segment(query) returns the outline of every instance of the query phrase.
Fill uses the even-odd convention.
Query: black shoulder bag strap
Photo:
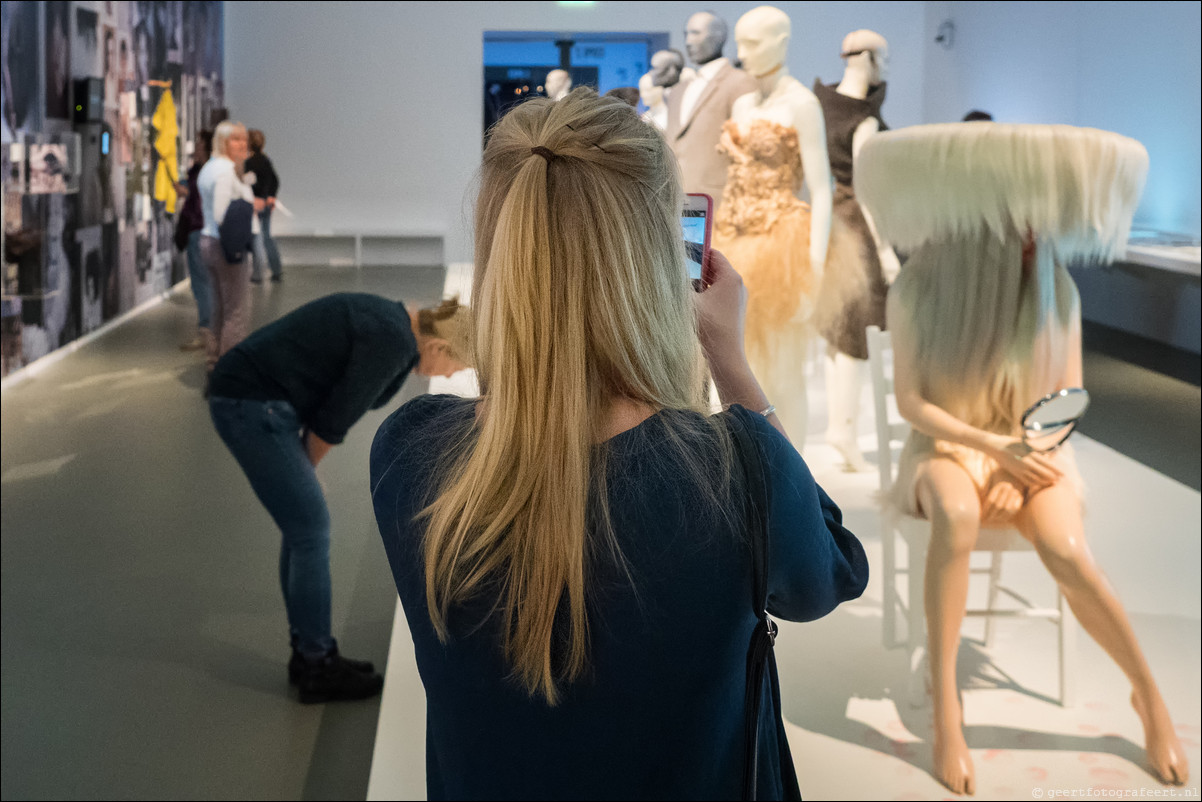
[[[760,450],[748,423],[732,412],[731,429],[736,453],[742,466],[745,483],[746,520],[752,547],[753,577],[753,606],[758,619],[747,652],[747,681],[745,695],[745,750],[742,799],[755,801],[757,792],[760,718],[763,687],[778,627],[766,611],[768,584],[768,547],[769,487]]]

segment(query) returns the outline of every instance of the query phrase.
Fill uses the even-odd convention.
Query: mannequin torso
[[[823,278],[830,261],[832,190],[822,110],[815,96],[791,75],[785,65],[791,26],[788,16],[776,8],[762,6],[742,15],[734,30],[740,58],[754,88],[734,99],[722,139],[722,149],[732,157],[724,199],[716,218],[714,243],[743,275],[748,294],[745,335],[749,362],[794,442],[804,442],[809,412],[802,366],[808,356],[808,339],[819,310],[832,306],[824,297],[830,291],[843,292]],[[808,206],[796,196],[803,180],[812,202]],[[831,276],[856,275],[851,271],[831,270]],[[847,249],[840,244],[834,250],[841,253]]]
[[[667,117],[667,109],[665,101],[665,88],[655,84],[652,73],[647,73],[640,78],[638,86],[641,101],[647,108],[643,115],[644,121],[651,123],[662,131],[666,129]]]
[[[814,91],[823,110],[831,170],[835,181],[833,215],[842,227],[853,234],[858,244],[855,258],[847,267],[863,276],[863,292],[851,297],[818,328],[827,344],[825,364],[828,415],[827,442],[841,454],[847,470],[860,471],[870,470],[858,447],[858,425],[864,361],[867,357],[866,326],[885,328],[885,303],[888,281],[897,275],[899,264],[892,250],[880,242],[870,215],[855,198],[853,183],[855,158],[866,141],[885,127],[881,114],[886,88],[883,78],[887,47],[883,36],[863,29],[847,35],[841,49],[846,65],[842,81],[835,87],[815,81]]]
[[[859,100],[868,100],[871,94],[879,90],[884,100],[884,55],[877,55],[872,51],[848,59],[843,78],[835,91],[840,95]],[[887,281],[892,282],[900,271],[900,264],[891,247],[881,242],[869,212],[861,206],[861,212],[876,245],[883,273]],[[873,135],[888,128],[882,123],[879,104],[875,104],[876,114],[861,121],[853,133],[851,147],[853,165],[864,143]],[[882,53],[888,52],[881,38]],[[872,59],[863,58],[871,53]]]
[[[754,120],[766,120],[797,131],[802,174],[811,200],[810,262],[816,278],[820,280],[829,242],[832,198],[830,172],[826,151],[825,132],[821,108],[815,95],[789,74],[783,64],[771,75],[757,79],[757,91],[742,96],[736,100],[730,118],[745,135]]]

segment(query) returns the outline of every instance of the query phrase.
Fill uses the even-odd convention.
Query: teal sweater
[[[429,799],[738,799],[741,792],[747,648],[754,625],[751,551],[741,522],[724,519],[689,480],[680,447],[693,451],[687,460],[713,460],[715,443],[708,434],[674,439],[665,421],[695,413],[664,411],[607,441],[609,509],[625,567],[613,563],[604,547],[593,550],[588,599],[590,665],[587,675],[563,689],[562,701],[553,708],[516,685],[503,653],[504,615],[486,594],[450,611],[451,639],[441,644],[431,625],[426,605],[422,520],[415,517],[429,499],[438,473],[472,437],[474,402],[443,396],[422,396],[406,404],[381,425],[371,451],[371,486],[377,521],[411,633],[427,703],[427,786]],[[760,442],[770,482],[769,612],[780,618],[804,622],[824,616],[842,602],[860,596],[869,578],[863,546],[841,523],[841,511],[814,481],[798,451],[759,415],[735,406],[732,411]],[[782,799],[799,794],[784,733],[775,723],[777,703],[765,686],[760,726],[758,799]],[[496,581],[483,587],[497,593]]]

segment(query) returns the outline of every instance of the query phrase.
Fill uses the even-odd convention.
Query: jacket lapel
[[[683,122],[680,132],[678,137],[683,135],[688,129],[696,118],[705,104],[716,92],[720,84],[728,75],[732,67],[728,62],[720,69],[708,83],[702,92],[696,103],[688,120]]]

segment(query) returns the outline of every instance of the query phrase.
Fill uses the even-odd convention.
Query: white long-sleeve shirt
[[[231,201],[237,198],[253,203],[254,199],[252,188],[238,178],[234,163],[224,156],[213,156],[202,168],[197,179],[197,188],[200,194],[204,219],[203,235],[219,238],[219,228]],[[252,232],[257,235],[260,230],[258,215],[252,215]]]

